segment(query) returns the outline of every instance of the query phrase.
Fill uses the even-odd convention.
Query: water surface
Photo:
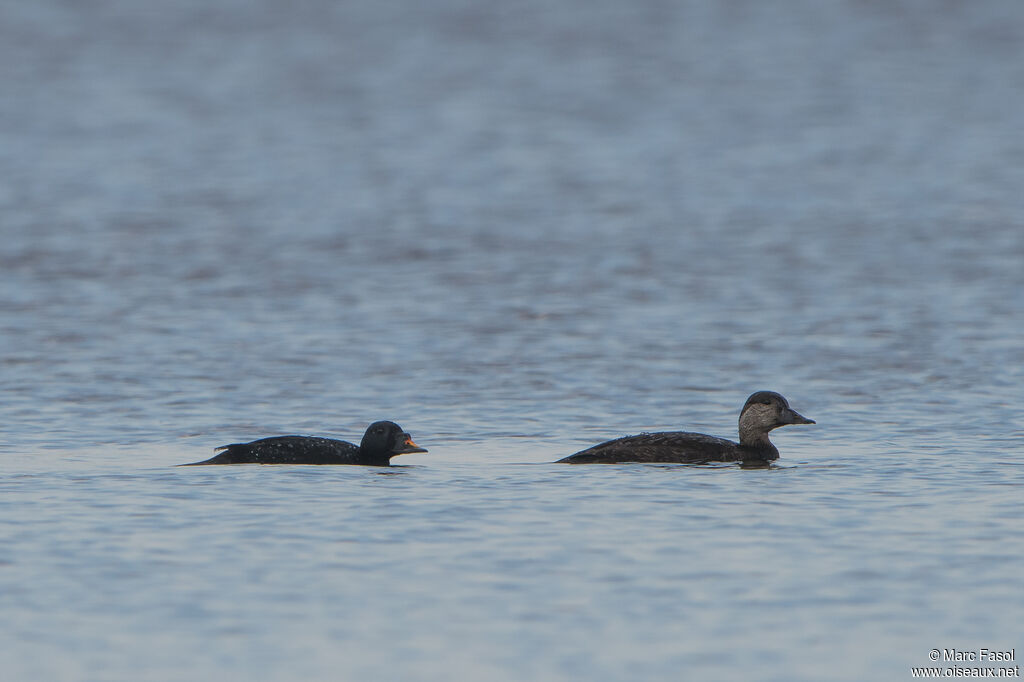
[[[933,648],[1024,648],[1020,575],[1024,438],[1024,133],[1024,11],[1019,4],[831,3],[592,2],[489,4],[463,2],[237,3],[53,2],[12,7],[0,25],[0,350],[3,396],[0,400],[0,669],[5,679],[95,680],[246,679],[834,680],[907,679]],[[549,462],[604,439],[645,430],[688,429],[734,438],[737,413],[748,393],[775,389],[818,425],[775,431],[782,458],[770,471],[723,466],[564,466]],[[398,420],[430,454],[401,456],[394,467],[179,467],[222,444],[288,432],[356,439],[374,419]]]

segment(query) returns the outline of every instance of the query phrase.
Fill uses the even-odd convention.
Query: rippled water
[[[65,3],[50,0],[7,8],[0,26],[0,386],[0,677],[13,680],[327,679],[906,680],[933,648],[1024,648],[1024,504],[1024,194],[1024,6],[1014,2],[964,3],[458,2]],[[689,429],[735,438],[737,412],[750,391],[776,389],[818,425],[777,430],[778,467],[560,466],[549,462],[606,438],[644,430]],[[430,454],[402,456],[395,467],[178,467],[224,443],[287,432],[357,439],[370,420],[397,419]]]

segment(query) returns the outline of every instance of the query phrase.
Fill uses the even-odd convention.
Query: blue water
[[[1024,5],[1017,2],[408,2],[42,2],[5,6],[0,25],[0,671],[3,680],[904,680],[937,648],[1024,650],[1024,294]],[[599,441],[644,430],[686,429],[734,438],[740,405],[756,389],[777,390],[815,424],[773,432],[782,457],[772,470],[662,465],[570,466],[549,463]],[[430,453],[400,456],[393,467],[187,467],[222,444],[288,432],[354,439],[375,419],[395,419]]]

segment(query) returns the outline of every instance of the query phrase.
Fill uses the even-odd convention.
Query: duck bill
[[[815,421],[804,417],[798,413],[790,409],[785,424],[816,424]]]
[[[425,453],[429,451],[415,444],[411,437],[405,433],[403,443],[397,451],[397,454],[419,453]]]

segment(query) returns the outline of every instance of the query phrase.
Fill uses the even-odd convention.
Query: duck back
[[[592,447],[560,460],[559,463],[609,463],[632,462],[677,463],[701,463],[715,461],[729,462],[751,459],[753,453],[733,441],[704,434],[688,432],[662,432],[658,433],[647,433],[615,439]]]
[[[245,443],[230,444],[216,449],[222,452],[209,460],[193,463],[197,465],[210,464],[260,463],[265,464],[355,464],[360,463],[360,447],[345,441],[316,437],[292,435],[265,438]]]

